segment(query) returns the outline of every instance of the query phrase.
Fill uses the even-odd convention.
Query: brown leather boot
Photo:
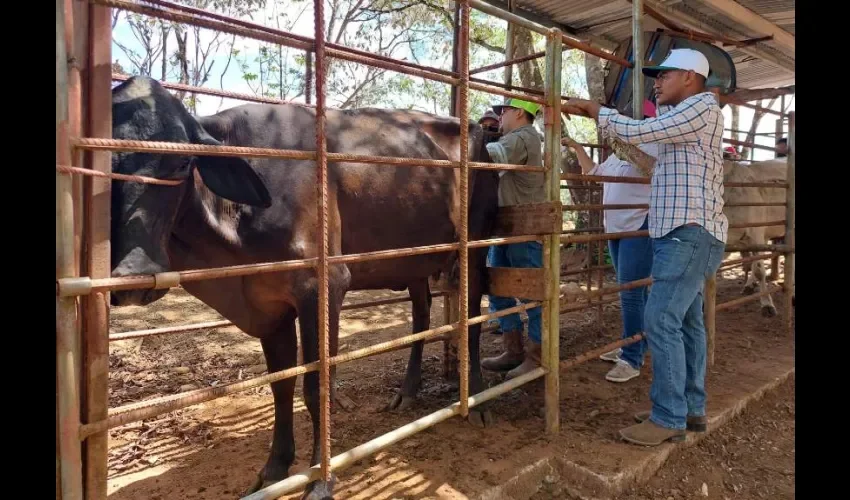
[[[486,358],[481,361],[481,367],[491,371],[505,371],[510,370],[518,366],[524,361],[525,357],[522,341],[522,330],[515,330],[508,332],[502,332],[502,342],[505,349],[501,355],[494,357]]]
[[[528,340],[526,344],[526,353],[525,360],[518,366],[507,373],[506,380],[511,379],[529,372],[541,366],[541,345]]]

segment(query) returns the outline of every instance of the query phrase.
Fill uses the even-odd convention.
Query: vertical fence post
[[[328,211],[327,147],[325,133],[326,106],[325,97],[326,69],[325,46],[324,0],[314,0],[315,22],[315,57],[316,105],[316,148],[317,192],[319,226],[320,250],[317,269],[319,292],[318,322],[319,340],[320,380],[320,427],[321,473],[323,481],[330,481],[332,472],[330,466],[331,453],[330,430],[330,369],[328,361],[329,355],[329,316],[328,242],[329,236]]]
[[[788,138],[787,168],[786,213],[785,243],[789,248],[785,255],[784,284],[785,297],[786,321],[789,336],[793,334],[793,312],[794,308],[793,299],[795,284],[795,193],[796,189],[795,178],[795,112],[791,111],[788,116],[789,129]]]
[[[704,301],[704,321],[707,338],[707,360],[708,366],[713,366],[715,361],[716,329],[716,274],[705,280]]]
[[[56,296],[57,334],[56,368],[57,374],[58,467],[62,500],[83,500],[81,448],[79,436],[80,419],[79,384],[79,354],[77,312],[77,302],[75,297],[60,297]],[[68,78],[64,0],[56,0],[56,164],[71,164],[71,151],[69,135]],[[71,176],[56,172],[56,280],[76,275],[74,243],[74,206]]]
[[[514,53],[514,37],[516,28],[512,22],[506,20],[506,32],[505,55],[505,60],[507,61],[513,59]],[[511,90],[513,79],[513,64],[505,66],[504,82],[508,90]],[[513,13],[514,11],[514,0],[508,0],[508,12]]]
[[[85,31],[78,31],[84,38],[87,55],[84,78],[84,120],[85,134],[90,137],[112,138],[111,87],[111,46],[112,42],[111,7],[88,5]],[[93,294],[82,299],[83,315],[83,422],[88,423],[105,419],[108,415],[108,368],[109,292]],[[109,278],[111,271],[110,231],[111,227],[111,183],[110,179],[87,176],[84,180],[85,257],[84,262],[85,274],[93,278]],[[108,433],[104,431],[89,436],[83,444],[85,476],[85,497],[91,500],[105,498],[107,493],[107,471]],[[86,168],[105,173],[111,172],[111,152],[86,152],[84,164]]]
[[[460,0],[460,22],[457,52],[458,58],[459,85],[458,92],[458,110],[460,126],[460,193],[459,200],[460,204],[459,259],[460,266],[459,295],[459,319],[458,324],[459,342],[460,413],[465,419],[468,415],[469,379],[468,311],[469,302],[468,263],[468,218],[469,184],[468,146],[469,134],[468,104],[469,80],[469,35],[470,7],[467,0]]]
[[[556,435],[559,431],[559,332],[560,233],[544,236],[544,280],[547,298],[544,302],[542,318],[542,366],[547,369],[545,379],[545,420],[547,433]],[[562,214],[560,204],[560,174],[561,152],[560,143],[561,121],[561,97],[562,39],[560,31],[556,29],[550,29],[547,36],[544,92],[546,100],[544,146],[547,201],[558,203],[558,211]]]
[[[632,103],[633,109],[632,115],[635,120],[641,120],[644,118],[643,111],[643,96],[644,92],[643,83],[643,61],[644,51],[642,21],[643,9],[643,0],[631,0],[632,6],[632,52],[633,56],[632,81],[633,88]]]

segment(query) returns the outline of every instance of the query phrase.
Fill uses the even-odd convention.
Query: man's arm
[[[575,141],[568,137],[564,137],[561,141],[561,144],[571,148],[575,153],[583,174],[587,174],[595,168],[596,166],[592,160],[581,146]]]
[[[636,120],[620,114],[614,109],[602,108],[599,113],[599,128],[607,135],[617,137],[630,144],[653,143],[691,143],[699,140],[701,130],[707,126],[706,114],[710,112],[709,106],[702,100],[698,98],[688,98],[678,106],[657,117],[643,120]]]
[[[485,147],[494,163],[521,165],[525,165],[528,155],[524,142],[515,134],[508,134],[503,136],[496,142],[487,143]],[[508,171],[500,169],[499,174],[500,177],[504,176]]]

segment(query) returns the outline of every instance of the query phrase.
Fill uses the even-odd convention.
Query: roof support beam
[[[654,0],[644,0],[645,5],[650,7],[657,11],[669,20],[682,24],[692,29],[703,31],[717,35],[721,35],[720,30],[676,9],[675,7],[667,6]],[[740,51],[762,60],[790,74],[795,74],[795,68],[793,63],[781,60],[765,50],[760,48],[761,43],[757,43],[752,46],[737,48]]]
[[[553,20],[542,15],[536,14],[519,7],[523,3],[519,0],[514,2],[514,7],[511,12],[518,16],[546,27],[559,29],[566,35],[572,38],[595,45],[607,51],[615,51],[619,44],[605,38],[591,35],[586,33],[579,33],[573,28]],[[500,0],[481,0],[487,3],[509,12],[508,2]]]
[[[706,5],[741,24],[749,27],[756,31],[766,35],[772,35],[775,42],[790,50],[791,54],[795,55],[795,37],[777,25],[751,10],[732,0],[700,0],[700,2]]]

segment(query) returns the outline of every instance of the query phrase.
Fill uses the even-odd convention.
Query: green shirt
[[[542,149],[543,138],[531,124],[520,127],[504,135],[496,142],[487,145],[487,149],[493,162],[518,165],[543,166]],[[500,178],[498,202],[500,206],[541,203],[546,202],[545,177],[543,172],[514,171],[499,171]]]

